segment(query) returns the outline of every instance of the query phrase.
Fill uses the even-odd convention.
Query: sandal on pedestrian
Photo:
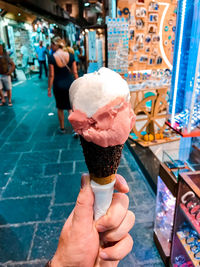
[[[1,106],[5,105],[5,102],[1,102],[0,105]]]
[[[8,106],[12,106],[14,105],[10,102],[9,101]]]

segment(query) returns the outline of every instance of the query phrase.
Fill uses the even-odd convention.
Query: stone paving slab
[[[13,88],[13,107],[0,106],[0,229],[0,267],[42,267],[55,251],[61,229],[66,219],[74,207],[80,187],[81,174],[87,170],[79,140],[72,137],[72,128],[66,118],[67,134],[61,135],[58,131],[58,122],[54,99],[47,97],[47,79],[39,80],[35,77]],[[134,246],[132,252],[118,265],[122,267],[147,266],[164,266],[153,241],[153,225],[155,206],[155,196],[129,150],[125,144],[118,172],[126,178],[130,188],[128,195],[130,200],[129,207],[136,215],[136,225],[130,232],[134,239]]]

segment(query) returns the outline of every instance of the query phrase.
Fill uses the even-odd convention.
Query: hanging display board
[[[107,24],[108,44],[108,67],[113,70],[118,72],[119,73],[126,73],[128,70],[128,53],[129,45],[128,47],[129,42],[128,37],[128,30],[129,26],[125,19],[123,18],[107,18]]]
[[[137,0],[133,1],[121,0],[118,3],[118,18],[125,18],[129,24],[129,43],[128,66],[128,71],[139,71],[157,69],[172,69],[173,57],[173,51],[176,27],[177,0],[162,0],[158,1],[146,0]]]
[[[89,60],[92,61],[96,61],[96,31],[89,31],[88,36],[89,52]]]

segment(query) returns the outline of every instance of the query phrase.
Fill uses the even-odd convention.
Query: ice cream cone
[[[123,148],[124,145],[119,145],[107,147],[105,148],[95,144],[91,142],[86,141],[82,136],[80,136],[81,144],[82,146],[85,159],[90,175],[90,179],[97,183],[97,184],[104,185],[111,183],[115,180],[115,175],[120,162],[121,155]]]
[[[91,186],[95,196],[94,209],[94,216],[96,220],[103,215],[105,215],[112,201],[112,196],[114,188],[116,172],[119,165],[123,147],[133,126],[135,120],[135,116],[131,108],[130,101],[130,94],[128,85],[125,80],[123,80],[121,76],[113,71],[106,68],[102,68],[97,72],[87,74],[73,82],[69,90],[71,104],[73,108],[73,112],[70,114],[69,119],[74,129],[80,136],[81,142],[86,163],[90,174]]]
[[[112,201],[112,197],[114,188],[115,181],[115,177],[120,161],[122,151],[124,145],[118,145],[104,148],[91,142],[86,141],[81,135],[80,137],[81,143],[83,150],[85,161],[89,171],[91,183],[91,186],[95,195],[94,212],[94,216],[95,220],[99,219],[101,216],[105,215]]]

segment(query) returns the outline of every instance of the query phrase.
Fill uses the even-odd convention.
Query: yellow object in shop
[[[156,134],[155,135],[155,140],[157,140],[161,139],[160,134],[158,133]]]
[[[149,137],[147,133],[145,136],[144,134],[144,141],[149,141]]]
[[[160,139],[163,139],[164,138],[162,133],[160,133]]]
[[[148,135],[147,133],[145,136],[144,134],[144,141],[150,141],[150,142],[154,140],[154,136],[151,134]]]
[[[151,134],[149,134],[149,141],[153,141],[154,140],[154,136]]]

